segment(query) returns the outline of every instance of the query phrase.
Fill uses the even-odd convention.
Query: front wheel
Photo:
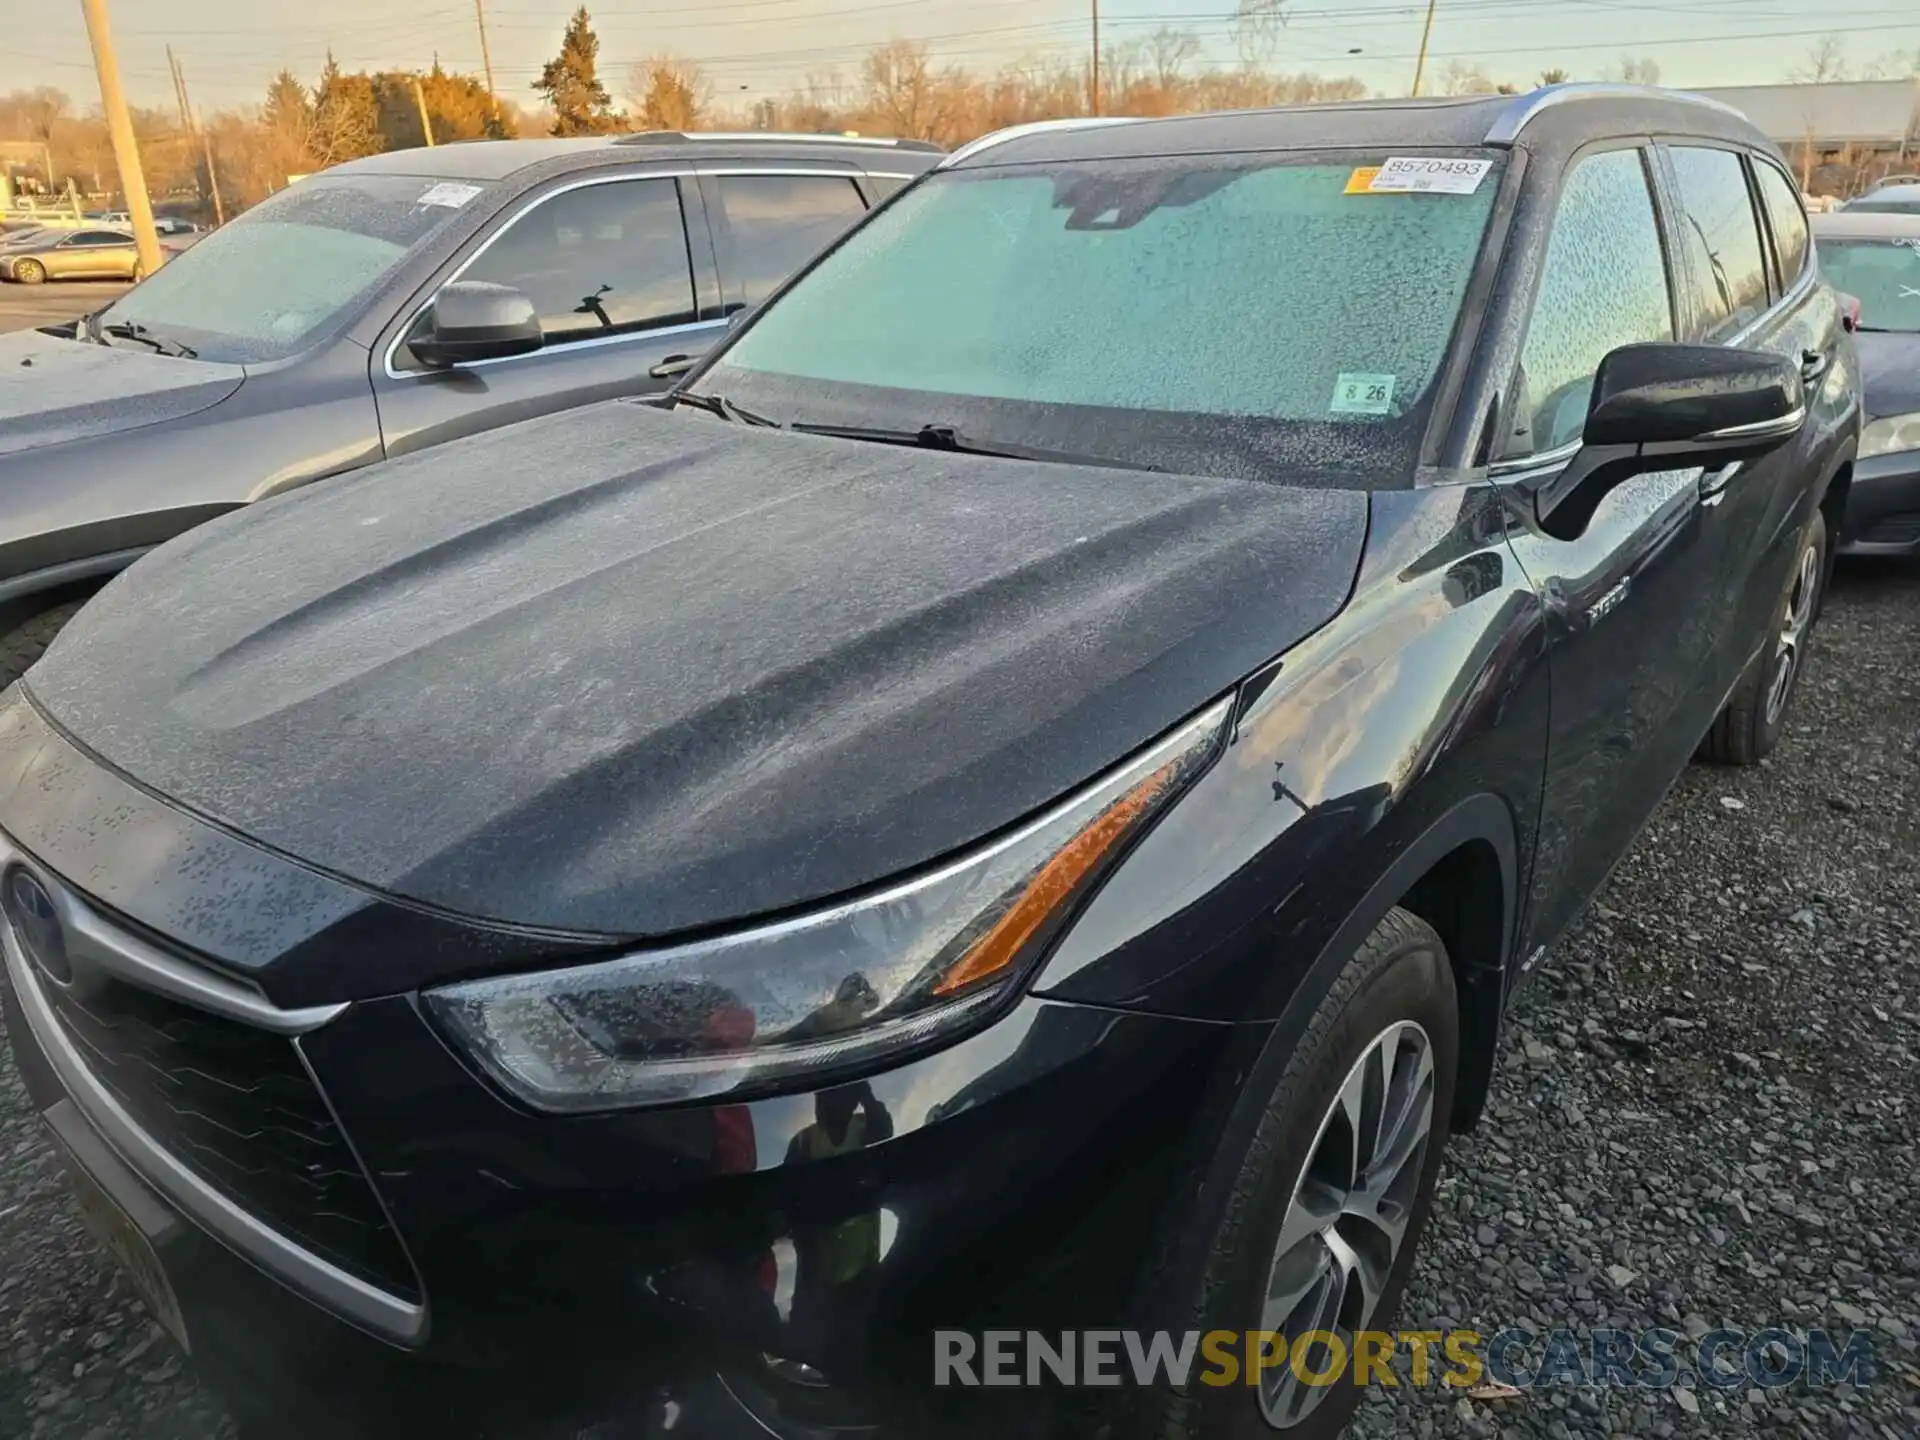
[[[1175,1217],[1166,1261],[1152,1284],[1175,1303],[1168,1328],[1274,1333],[1286,1340],[1286,1357],[1227,1384],[1206,1384],[1201,1370],[1180,1393],[1169,1395],[1155,1435],[1161,1440],[1251,1440],[1283,1434],[1296,1440],[1326,1440],[1337,1435],[1363,1397],[1351,1362],[1357,1335],[1390,1326],[1427,1218],[1449,1129],[1459,1041],[1455,986],[1444,943],[1423,920],[1396,908],[1379,924],[1345,966],[1274,1078],[1257,1066],[1246,1099],[1265,1104],[1249,1135],[1231,1120],[1193,1212]]]
[[[14,279],[20,283],[28,285],[36,285],[44,282],[48,276],[45,268],[39,261],[24,259],[15,263],[14,272]]]
[[[1817,509],[1801,537],[1794,567],[1778,606],[1769,642],[1700,745],[1700,758],[1719,763],[1746,766],[1758,763],[1776,748],[1785,728],[1785,720],[1805,666],[1807,651],[1818,616],[1827,569],[1827,529],[1824,514]]]

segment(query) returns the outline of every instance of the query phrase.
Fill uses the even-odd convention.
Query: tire
[[[1391,1325],[1429,1212],[1449,1128],[1458,1058],[1459,1021],[1452,969],[1442,939],[1420,919],[1395,908],[1344,965],[1290,1053],[1257,1064],[1193,1202],[1171,1218],[1156,1271],[1148,1279],[1146,1312],[1157,1328],[1180,1331],[1273,1329],[1298,1335],[1317,1327],[1301,1318],[1314,1312],[1312,1287],[1282,1324],[1266,1312],[1270,1281],[1291,1294],[1306,1274],[1336,1253],[1312,1227],[1289,1226],[1300,1238],[1277,1253],[1300,1184],[1350,1167],[1347,1138],[1356,1133],[1340,1103],[1355,1078],[1388,1073],[1371,1067],[1388,1042],[1405,1063],[1423,1041],[1431,1067],[1424,1089],[1431,1122],[1418,1148],[1404,1148],[1391,1191],[1392,1213],[1404,1223],[1396,1250],[1385,1231],[1346,1216],[1332,1229],[1373,1278],[1371,1309],[1346,1312],[1331,1327],[1352,1348],[1351,1325],[1381,1331]],[[1340,1383],[1292,1389],[1308,1405],[1282,1427],[1269,1422],[1267,1386],[1198,1384],[1209,1367],[1199,1358],[1184,1391],[1156,1393],[1151,1433],[1158,1440],[1326,1440],[1338,1434],[1363,1396],[1349,1369]],[[1327,1365],[1325,1352],[1310,1348],[1316,1370]],[[1236,1340],[1235,1351],[1244,1362],[1245,1341]],[[1287,1371],[1269,1371],[1287,1385]]]
[[[17,261],[14,267],[13,278],[19,283],[27,285],[37,285],[43,283],[47,277],[46,270],[40,262],[29,259]]]
[[[1700,744],[1697,757],[1713,763],[1746,766],[1757,764],[1778,746],[1805,664],[1806,656],[1820,612],[1829,565],[1827,528],[1824,514],[1817,509],[1800,539],[1794,565],[1780,601],[1775,608],[1771,639]]]
[[[41,656],[59,632],[85,601],[75,600],[49,609],[33,616],[0,637],[0,688],[10,685],[24,674]]]

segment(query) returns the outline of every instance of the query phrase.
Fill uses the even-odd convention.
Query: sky
[[[1829,33],[1855,69],[1898,50],[1920,55],[1920,3],[1894,0],[1438,0],[1429,65],[1441,69],[1453,58],[1481,64],[1493,78],[1523,84],[1551,65],[1583,78],[1599,76],[1628,56],[1655,60],[1664,83],[1687,86],[1783,81]],[[1087,53],[1090,0],[666,0],[589,0],[601,47],[601,75],[620,102],[634,61],[665,51],[701,62],[722,101],[783,94],[825,71],[852,77],[866,48],[896,38],[922,40],[937,59],[979,70],[1034,56],[1076,57]],[[111,0],[124,83],[133,104],[173,108],[165,47],[172,45],[202,111],[257,102],[274,73],[286,67],[310,83],[330,49],[345,69],[423,68],[434,63],[479,74],[482,49],[471,0]],[[1427,0],[1290,0],[1268,68],[1357,76],[1378,93],[1407,93]],[[45,84],[64,89],[83,107],[98,97],[79,0],[0,0],[0,91]],[[575,0],[483,0],[498,93],[528,105],[541,63],[553,54]],[[1165,25],[1193,30],[1206,41],[1200,64],[1235,64],[1231,24],[1235,0],[1100,0],[1104,49]]]

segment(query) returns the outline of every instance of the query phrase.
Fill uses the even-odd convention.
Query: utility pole
[[[435,145],[435,141],[419,75],[415,73],[412,83],[414,95],[427,146],[431,147]]]
[[[486,84],[490,94],[497,100],[491,63],[488,37],[484,12],[484,0],[474,0],[483,68]]]
[[[208,178],[210,193],[217,227],[224,225],[224,211],[209,135],[199,114],[195,111],[195,127],[201,140]]]
[[[1100,75],[1100,25],[1099,0],[1091,0],[1092,41],[1090,101],[1090,113],[1098,117],[1102,112],[1101,80]]]
[[[1425,18],[1412,86],[1411,95],[1417,97],[1420,92],[1437,5],[1437,0],[1428,0]]]
[[[145,275],[156,273],[165,260],[158,241],[132,123],[125,101],[106,8],[106,0],[81,0],[94,55],[101,96],[134,235],[140,265]]]
[[[193,127],[182,74],[179,64],[169,43],[166,47],[166,53],[174,89],[177,107],[182,128],[190,132]]]

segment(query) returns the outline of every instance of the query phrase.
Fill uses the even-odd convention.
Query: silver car
[[[85,228],[61,232],[48,230],[29,243],[9,247],[0,253],[0,280],[36,285],[50,279],[87,278],[142,279],[143,271],[133,237],[123,231]]]

